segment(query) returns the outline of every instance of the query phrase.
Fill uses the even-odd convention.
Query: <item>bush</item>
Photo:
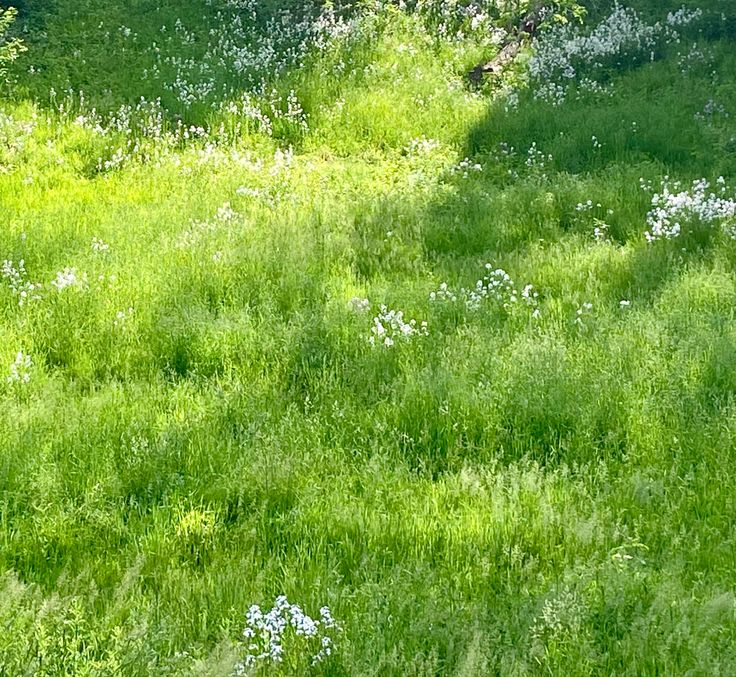
[[[11,7],[7,9],[0,8],[0,78],[5,78],[7,74],[8,65],[14,61],[20,53],[26,49],[22,41],[17,38],[11,38],[8,34],[17,14],[17,9]]]

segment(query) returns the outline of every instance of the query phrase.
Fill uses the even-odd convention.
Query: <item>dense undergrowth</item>
[[[734,532],[736,409],[736,15],[729,1],[630,2],[635,11],[593,1],[581,28],[569,2],[559,7],[569,24],[551,20],[507,75],[474,89],[465,74],[496,51],[504,18],[492,2],[336,3],[325,8],[243,0],[106,2],[56,0],[39,8],[24,1],[13,29],[29,48],[13,62],[0,109],[0,675],[221,675],[257,673],[355,675],[723,675],[736,673],[736,536]]]

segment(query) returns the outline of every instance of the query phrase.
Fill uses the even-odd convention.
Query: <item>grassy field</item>
[[[0,98],[0,469],[0,675],[704,675],[736,675],[736,10],[730,0],[680,3],[631,0],[637,14],[592,1],[584,26],[548,27],[506,75],[472,88],[465,73],[497,51],[492,2],[370,3],[309,8],[298,2],[57,0],[21,3],[12,30],[29,48],[12,64]]]

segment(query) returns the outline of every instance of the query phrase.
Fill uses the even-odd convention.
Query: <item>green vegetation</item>
[[[17,10],[13,8],[4,9],[0,6],[0,77],[4,78],[7,73],[7,68],[9,64],[13,62],[24,49],[22,41],[15,36],[11,39],[7,37],[9,30],[16,18],[17,14]]]
[[[236,674],[413,675],[736,675],[736,324],[736,14],[730,0],[686,3],[702,12],[666,21],[681,3],[638,2],[638,24],[613,11],[621,49],[571,55],[566,76],[526,48],[512,71],[473,90],[465,74],[497,50],[491,28],[507,17],[489,2],[341,3],[319,10],[300,3],[56,0],[40,9],[24,2],[4,44],[15,44],[9,82],[0,98],[0,482],[0,675],[227,675]],[[283,663],[247,662],[246,614],[254,603],[268,610],[282,594],[316,620],[325,604],[336,620],[330,654],[312,665],[315,637],[285,635]],[[592,1],[582,30],[561,2],[570,32],[589,32],[614,9]],[[538,56],[566,39],[551,22],[539,36]],[[654,193],[666,214],[653,212]]]

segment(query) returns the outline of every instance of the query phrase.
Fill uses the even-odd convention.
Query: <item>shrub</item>
[[[7,75],[8,66],[16,59],[18,55],[26,49],[22,41],[18,38],[9,36],[10,28],[16,17],[17,11],[13,6],[6,9],[0,8],[0,78],[4,79]]]

